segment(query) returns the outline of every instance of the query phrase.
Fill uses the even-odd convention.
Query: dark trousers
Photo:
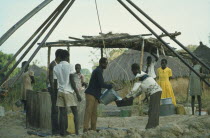
[[[59,124],[58,121],[59,123],[58,118],[58,107],[56,106],[57,96],[57,90],[56,90],[53,92],[50,87],[49,90],[51,97],[51,104],[52,102],[51,111],[51,118],[52,132],[54,134],[59,133]]]
[[[148,115],[149,119],[148,117],[148,122],[146,126],[146,129],[154,128],[159,125],[159,118],[160,104],[161,92],[162,94],[161,90],[160,92],[157,92],[151,95],[150,98],[149,108]]]
[[[68,134],[67,132],[68,126],[68,120],[67,111],[67,107],[59,107],[60,113],[60,117],[59,121],[60,127],[60,135],[64,136]],[[78,115],[77,106],[72,106],[70,107],[74,116],[75,131],[78,136],[79,133],[79,122]]]
[[[199,110],[199,115],[201,115],[201,109],[202,105],[201,100],[201,96],[199,95],[197,95],[198,104]],[[192,108],[192,115],[194,115],[194,108],[195,100],[195,96],[192,96],[191,104]]]
[[[67,111],[66,107],[59,107],[60,113],[59,121],[60,127],[60,134],[62,135],[66,135],[67,130],[68,126],[68,122]]]

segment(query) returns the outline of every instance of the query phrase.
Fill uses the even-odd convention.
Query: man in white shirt
[[[60,117],[59,121],[60,127],[60,135],[64,136],[68,134],[67,131],[68,125],[67,112],[66,108],[69,107],[70,107],[74,116],[74,121],[76,134],[79,134],[78,129],[79,129],[78,124],[79,124],[77,106],[77,101],[75,100],[81,101],[81,98],[79,94],[78,90],[74,81],[73,75],[74,73],[74,69],[73,65],[69,64],[69,54],[67,50],[63,50],[60,58],[61,60],[61,62],[55,66],[53,70],[54,82],[54,88],[57,89],[58,87],[57,101],[56,106],[58,106],[60,111]]]
[[[155,80],[144,72],[140,72],[140,68],[138,64],[134,63],[131,67],[133,73],[136,77],[136,81],[130,93],[129,92],[123,100],[129,99],[129,98],[133,99],[138,96],[142,94],[144,91],[150,98],[149,108],[148,115],[149,117],[148,122],[146,126],[146,130],[147,129],[153,128],[159,125],[159,115],[160,105],[160,101],[162,90]]]
[[[49,82],[48,87],[48,91],[50,92],[51,100],[51,105],[52,103],[51,110],[51,120],[52,132],[53,136],[55,133],[55,135],[60,133],[59,130],[59,125],[58,121],[59,123],[58,116],[58,107],[56,106],[57,98],[57,92],[58,92],[56,88],[54,91],[53,87],[54,89],[53,84],[54,84],[53,80],[54,82],[53,74],[53,70],[56,65],[60,63],[60,58],[62,50],[63,49],[57,49],[55,53],[55,60],[52,61],[49,65],[49,71],[48,78]]]

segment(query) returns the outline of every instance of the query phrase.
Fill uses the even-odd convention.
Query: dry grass
[[[190,106],[191,98],[187,92],[188,88],[189,80],[188,78],[177,78],[179,79],[175,79],[171,80],[171,82],[173,89],[177,102],[177,103],[181,104],[188,105]],[[209,115],[210,113],[210,89],[207,85],[203,83],[203,87],[202,102],[202,107],[203,109],[208,111]],[[197,99],[196,102],[197,104]],[[188,99],[187,97],[188,95]]]
[[[173,88],[174,93],[177,101],[177,103],[182,103],[186,102],[188,94],[187,90],[188,92],[189,79],[187,78],[178,78],[170,80],[171,84]]]

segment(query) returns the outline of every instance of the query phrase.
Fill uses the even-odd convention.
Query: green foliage
[[[35,78],[35,84],[33,84],[33,90],[37,91],[41,91],[42,89],[46,89],[47,87],[47,83],[46,85],[47,79],[47,78],[45,74],[43,73],[42,72],[40,76],[34,76]]]
[[[13,56],[13,54],[6,54],[1,51],[0,52],[0,70],[6,65],[9,60],[11,60],[11,59]],[[6,71],[2,73],[0,73],[0,77],[1,79],[5,77],[6,74],[11,68],[15,63],[17,61],[14,60],[10,65]],[[16,75],[17,73],[20,69],[18,68],[16,68],[11,75],[12,76]]]
[[[2,106],[6,109],[4,110],[12,110],[10,109],[14,110],[14,106],[15,102],[17,102],[20,98],[21,100],[21,87],[20,83],[17,83],[13,88],[8,91],[8,95],[5,97],[0,97],[0,106]]]
[[[83,74],[85,78],[85,82],[87,82],[88,83],[90,79],[91,75],[91,71],[90,73],[89,69],[84,69],[86,68],[82,69],[81,70],[82,75]]]
[[[83,68],[85,69],[81,69],[81,73],[84,75],[90,75],[91,74],[89,70],[90,69]]]

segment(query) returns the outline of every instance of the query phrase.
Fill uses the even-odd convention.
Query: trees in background
[[[1,50],[0,53],[0,70],[3,69],[3,68],[7,63],[10,59],[11,61],[11,59],[13,56],[13,54],[9,54],[3,53]],[[1,73],[0,74],[0,80],[4,78],[6,74],[14,64],[15,64],[16,60],[14,60],[5,72]],[[16,75],[19,70],[19,68],[16,68],[11,75],[12,76]]]

